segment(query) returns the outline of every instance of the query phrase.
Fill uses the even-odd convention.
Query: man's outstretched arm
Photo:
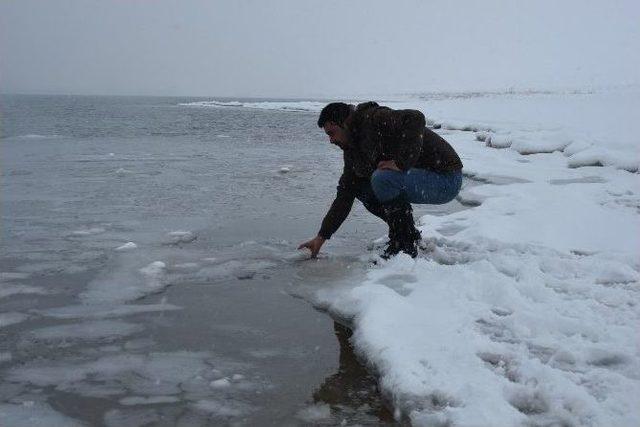
[[[338,229],[350,213],[355,197],[348,183],[349,178],[343,174],[339,182],[337,189],[337,195],[330,208],[324,218],[317,236],[310,240],[301,244],[298,249],[306,248],[310,250],[312,257],[316,257],[325,241],[329,239]]]

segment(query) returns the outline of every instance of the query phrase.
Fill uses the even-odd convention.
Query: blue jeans
[[[443,204],[451,201],[457,196],[461,188],[462,180],[462,171],[443,173],[438,173],[427,169],[413,168],[405,172],[389,170],[377,170],[372,174],[371,181],[372,190],[380,203],[385,203],[403,195],[408,202],[418,204]]]

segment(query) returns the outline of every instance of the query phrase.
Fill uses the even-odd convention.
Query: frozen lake
[[[0,259],[0,368],[2,373],[0,413],[12,420],[27,416],[45,423],[108,425],[209,425],[212,421],[256,425],[297,425],[318,419],[352,423],[384,424],[394,419],[377,392],[375,378],[359,363],[348,342],[348,331],[309,303],[307,296],[317,287],[328,283],[358,280],[363,274],[367,244],[385,233],[386,227],[359,206],[326,248],[327,256],[305,262],[295,249],[298,243],[316,234],[321,218],[331,201],[341,169],[341,154],[316,127],[316,113],[271,111],[231,108],[196,108],[178,105],[192,99],[4,96],[2,101],[4,120],[2,147],[2,251]]]

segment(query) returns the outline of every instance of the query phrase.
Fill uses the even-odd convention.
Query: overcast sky
[[[326,97],[334,95],[383,94],[403,92],[547,88],[578,88],[640,83],[640,1],[636,0],[450,0],[370,0],[366,1],[302,0],[0,0],[0,91],[14,93],[53,93],[292,97]]]

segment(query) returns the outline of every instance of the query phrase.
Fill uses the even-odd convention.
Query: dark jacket
[[[360,104],[344,123],[349,136],[348,146],[344,151],[344,169],[338,184],[336,198],[323,220],[319,235],[327,239],[338,229],[349,213],[356,195],[356,188],[369,181],[379,162],[383,160],[394,160],[397,166],[404,171],[413,168],[429,169],[439,173],[448,173],[461,170],[463,165],[455,150],[439,135],[425,127],[426,121],[423,114],[416,110],[396,110],[380,106],[374,102]]]

